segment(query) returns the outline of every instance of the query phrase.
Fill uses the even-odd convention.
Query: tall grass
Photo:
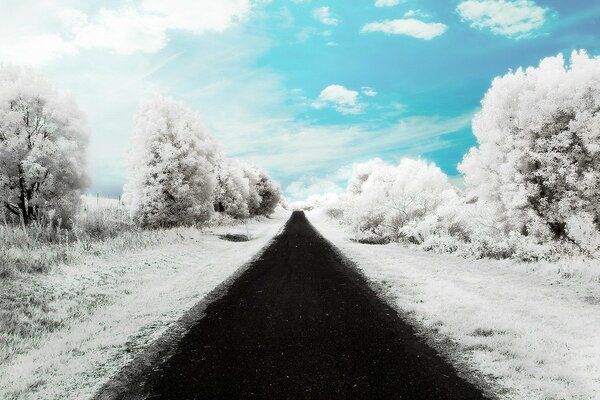
[[[75,218],[70,229],[50,224],[36,223],[26,226],[9,222],[5,220],[0,224],[0,279],[10,278],[20,273],[37,273],[46,272],[57,264],[74,262],[87,254],[102,255],[124,250],[134,250],[154,244],[158,239],[159,233],[141,229],[133,223],[126,208],[117,200],[84,197],[80,209]]]
[[[91,255],[101,256],[146,248],[158,243],[165,238],[164,232],[141,229],[133,223],[126,208],[117,200],[85,197],[70,229],[41,223],[25,226],[5,220],[0,223],[0,364],[31,347],[46,334],[59,329],[73,317],[68,307],[81,307],[84,302],[89,308],[102,299],[102,293],[83,294],[70,292],[65,287],[55,287],[45,273],[59,264],[76,263]],[[57,302],[63,305],[57,307]]]

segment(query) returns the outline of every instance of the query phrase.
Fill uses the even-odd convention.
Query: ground
[[[323,235],[356,264],[377,290],[402,313],[439,349],[458,365],[485,380],[502,399],[595,399],[600,398],[600,322],[600,288],[597,278],[600,268],[599,260],[564,260],[558,263],[521,263],[509,260],[478,260],[428,253],[399,244],[371,245],[354,242],[345,228],[319,211],[308,213],[309,219]]]
[[[13,341],[10,348],[4,359],[0,359],[0,399],[88,399],[95,391],[143,348],[157,338],[188,310],[224,281],[233,275],[267,244],[281,228],[289,216],[288,212],[280,211],[268,219],[264,218],[233,227],[223,227],[205,230],[181,229],[165,232],[166,238],[149,249],[87,258],[77,263],[55,267],[48,273],[10,280],[12,293],[22,299],[32,298],[34,290],[44,292],[44,309],[55,325],[43,335],[45,320],[30,316],[31,322],[36,324],[36,335],[30,339]],[[226,234],[249,235],[252,241],[232,242],[220,238]],[[20,326],[27,326],[27,321],[19,320]]]

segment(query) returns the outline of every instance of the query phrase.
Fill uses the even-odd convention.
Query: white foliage
[[[597,225],[594,221],[594,217],[590,214],[586,212],[570,216],[567,220],[567,230],[570,238],[578,244],[583,250],[592,254],[600,250],[600,233],[597,228]]]
[[[257,215],[263,215],[267,216],[273,213],[282,198],[281,190],[278,184],[269,176],[263,171],[259,171],[259,179],[255,187],[259,197],[260,197],[260,203],[258,208],[253,212]]]
[[[215,209],[220,212],[224,212],[234,218],[246,218],[249,216],[250,184],[249,178],[245,175],[242,163],[236,160],[225,159],[220,162],[216,173],[217,185],[215,189]]]
[[[520,69],[496,79],[482,102],[483,107],[473,121],[473,130],[479,145],[466,155],[460,167],[465,176],[469,197],[480,201],[483,207],[493,211],[494,220],[489,220],[490,224],[500,227],[503,235],[516,231],[541,243],[554,239],[568,239],[567,221],[573,216],[588,212],[597,227],[600,221],[600,120],[600,58],[589,58],[585,51],[572,53],[571,63],[568,67],[561,55],[544,59],[537,68]]]
[[[445,174],[436,166],[422,160],[404,159],[396,166],[385,163],[378,159],[355,165],[353,175],[349,182],[348,191],[343,202],[345,220],[352,226],[358,240],[379,242],[404,239],[419,243],[434,230],[434,225],[439,225],[441,220],[436,213],[445,212],[441,206],[452,207],[459,203],[458,195]]]
[[[42,78],[29,70],[14,66],[0,65],[0,199],[3,207],[15,214],[20,214],[26,224],[44,217],[61,218],[65,224],[71,219],[77,209],[82,193],[89,181],[86,169],[86,151],[88,140],[88,133],[85,118],[72,98],[61,95]]]
[[[183,104],[172,99],[163,97],[156,97],[142,105],[137,116],[129,154],[129,177],[124,189],[124,199],[131,209],[135,218],[141,225],[154,227],[163,226],[190,225],[207,221],[213,211],[213,192],[216,184],[214,172],[220,153],[219,148],[203,127],[198,116]]]

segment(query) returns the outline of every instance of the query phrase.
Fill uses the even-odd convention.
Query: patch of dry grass
[[[116,200],[85,198],[71,230],[36,223],[26,227],[5,222],[0,224],[0,363],[29,347],[28,343],[33,344],[39,338],[62,327],[69,311],[54,309],[49,306],[60,293],[52,288],[46,281],[50,270],[55,266],[80,262],[91,256],[104,256],[143,249],[161,242],[165,237],[164,232],[144,230],[136,226],[132,221],[123,205]],[[100,295],[84,299],[91,306],[103,300]]]

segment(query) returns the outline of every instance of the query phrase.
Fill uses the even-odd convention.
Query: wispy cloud
[[[312,125],[292,120],[263,120],[250,125],[246,123],[238,129],[244,129],[248,133],[232,149],[231,154],[253,161],[280,177],[321,176],[335,172],[342,166],[384,154],[392,154],[396,157],[407,156],[418,156],[424,153],[451,147],[452,134],[468,128],[475,111],[454,117],[426,116],[416,116],[400,119],[397,123],[381,128],[373,128],[366,124],[342,125]],[[230,121],[230,126],[222,126],[227,130],[237,129],[231,125],[238,125],[240,121]]]
[[[404,35],[425,40],[430,40],[445,33],[448,27],[442,23],[430,23],[412,18],[407,18],[403,19],[385,20],[386,21],[368,23],[362,28],[362,32],[382,32],[386,34]]]
[[[396,6],[405,1],[407,0],[376,0],[375,2],[375,6],[378,7],[391,7]]]
[[[361,87],[361,92],[365,95],[369,97],[373,97],[377,95],[378,94],[374,89],[370,87],[364,86],[365,87]]]
[[[457,10],[462,19],[467,22],[473,27],[479,29],[489,29],[492,33],[512,38],[522,38],[530,36],[544,25],[548,9],[540,7],[533,0],[470,0],[462,2],[458,5]]]
[[[338,19],[333,17],[331,14],[329,7],[325,6],[323,7],[315,8],[313,11],[313,16],[318,20],[324,24],[333,26],[338,25],[339,21]]]

